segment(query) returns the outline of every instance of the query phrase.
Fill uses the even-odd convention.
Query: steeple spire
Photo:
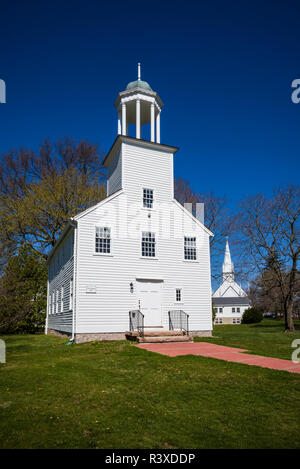
[[[234,264],[232,263],[229,246],[228,239],[228,237],[226,237],[226,245],[224,259],[222,273],[223,271],[223,280],[234,280]]]
[[[138,79],[140,82],[141,78],[141,65],[142,64],[138,63]]]

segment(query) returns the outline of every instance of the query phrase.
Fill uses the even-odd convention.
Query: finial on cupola
[[[141,80],[141,65],[142,64],[138,63],[138,80]]]

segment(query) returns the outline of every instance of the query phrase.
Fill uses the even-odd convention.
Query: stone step
[[[153,330],[146,331],[145,329],[144,333],[144,337],[160,337],[167,336],[165,337],[174,336],[180,336],[184,335],[182,331],[178,331],[162,330],[159,331]]]
[[[159,330],[161,331],[153,330],[154,329],[146,331],[145,329],[144,334],[144,336],[154,337],[157,336],[180,336],[185,335],[187,334],[181,331]],[[138,331],[126,331],[124,335],[132,337],[136,337],[140,336],[140,332]]]
[[[136,338],[137,342],[142,343],[153,343],[172,342],[192,342],[193,340],[191,336],[185,335],[173,336],[169,336],[163,335],[165,336],[150,336],[138,337]]]

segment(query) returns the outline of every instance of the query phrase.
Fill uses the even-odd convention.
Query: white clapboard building
[[[152,337],[178,335],[212,335],[212,312],[209,239],[212,234],[208,229],[174,198],[173,158],[178,148],[160,143],[160,116],[163,104],[157,93],[152,90],[148,83],[141,80],[139,68],[138,80],[128,84],[125,91],[119,93],[115,105],[118,116],[118,135],[104,160],[104,165],[107,169],[107,197],[96,205],[70,219],[48,258],[49,279],[46,333],[60,333],[68,335],[77,342],[92,340],[115,340],[125,338],[125,331],[131,331],[132,336],[152,331]],[[142,138],[142,133],[149,129],[150,139]],[[129,123],[134,131],[135,137],[128,135]]]
[[[226,240],[226,244],[224,260],[222,268],[222,283],[214,293],[213,296],[213,306],[215,310],[215,324],[240,324],[241,322],[243,313],[249,306],[249,300],[246,293],[234,279],[234,265],[231,259],[228,238]]]

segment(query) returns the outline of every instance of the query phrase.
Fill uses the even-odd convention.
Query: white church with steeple
[[[212,327],[211,273],[210,268],[210,237],[213,233],[174,198],[174,186],[173,163],[178,148],[161,142],[160,126],[163,103],[159,96],[148,83],[141,80],[140,65],[137,80],[129,83],[124,91],[119,93],[115,102],[118,134],[104,160],[104,165],[107,169],[107,197],[70,219],[48,258],[48,295],[46,333],[69,335],[75,342],[94,340],[116,340],[130,337],[143,342],[188,341],[194,336],[211,336]]]
[[[213,296],[213,306],[216,312],[215,319],[215,324],[240,324],[243,313],[249,306],[249,301],[246,293],[235,280],[234,275],[234,265],[232,261],[229,246],[228,238],[227,236],[224,259],[222,270],[222,283],[214,293]]]

